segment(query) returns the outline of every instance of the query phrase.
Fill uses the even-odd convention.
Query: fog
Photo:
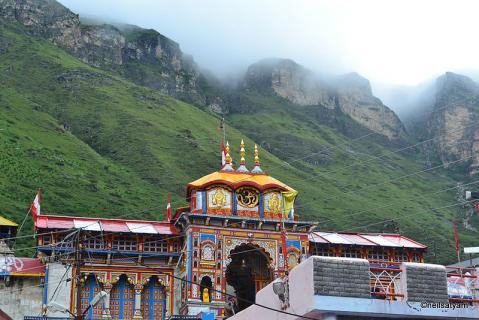
[[[98,0],[94,1],[74,0],[59,0],[66,6],[82,16],[104,20],[138,25],[145,28],[152,28],[178,42],[184,52],[191,54],[199,65],[222,77],[226,77],[245,69],[248,65],[266,57],[290,58],[316,72],[337,74],[356,71],[370,80],[376,95],[386,100],[390,99],[387,92],[400,88],[414,87],[428,81],[447,71],[466,71],[477,75],[479,68],[479,44],[476,33],[479,28],[479,2],[462,0],[450,1],[415,1],[399,0],[395,1],[369,0],[354,1],[336,0],[327,1],[251,0],[168,0]],[[391,105],[396,111],[399,106]]]

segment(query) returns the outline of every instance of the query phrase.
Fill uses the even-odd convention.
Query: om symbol
[[[252,208],[258,205],[259,197],[257,191],[253,189],[249,188],[241,188],[236,191],[236,195],[238,203],[243,207]]]

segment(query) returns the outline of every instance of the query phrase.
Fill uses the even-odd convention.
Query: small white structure
[[[312,256],[292,270],[289,276],[289,306],[283,309],[284,304],[273,290],[273,282],[258,292],[256,296],[256,303],[277,310],[282,310],[300,316],[305,316],[316,319],[333,319],[352,318],[356,319],[377,317],[382,318],[421,319],[479,319],[479,311],[477,306],[463,304],[459,307],[450,303],[447,294],[446,270],[444,266],[427,264],[403,263],[400,269],[403,276],[402,283],[405,291],[389,298],[375,298],[371,295],[369,261],[361,259],[324,257]],[[257,305],[253,305],[228,319],[237,320],[248,320],[252,319],[271,320],[293,320],[302,318],[270,310]]]

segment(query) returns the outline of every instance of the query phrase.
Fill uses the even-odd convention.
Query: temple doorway
[[[231,261],[226,270],[226,280],[229,285],[234,288],[236,298],[235,312],[238,312],[250,306],[252,304],[246,301],[255,302],[255,293],[272,281],[272,273],[270,265],[271,260],[263,248],[250,244],[241,244],[230,252]]]

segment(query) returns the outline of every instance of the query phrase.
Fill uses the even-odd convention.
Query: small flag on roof
[[[166,209],[166,216],[168,221],[170,221],[172,217],[171,214],[171,206],[170,193],[168,193],[168,201]]]
[[[34,222],[40,214],[40,202],[41,200],[40,189],[37,193],[31,206],[31,211]]]

